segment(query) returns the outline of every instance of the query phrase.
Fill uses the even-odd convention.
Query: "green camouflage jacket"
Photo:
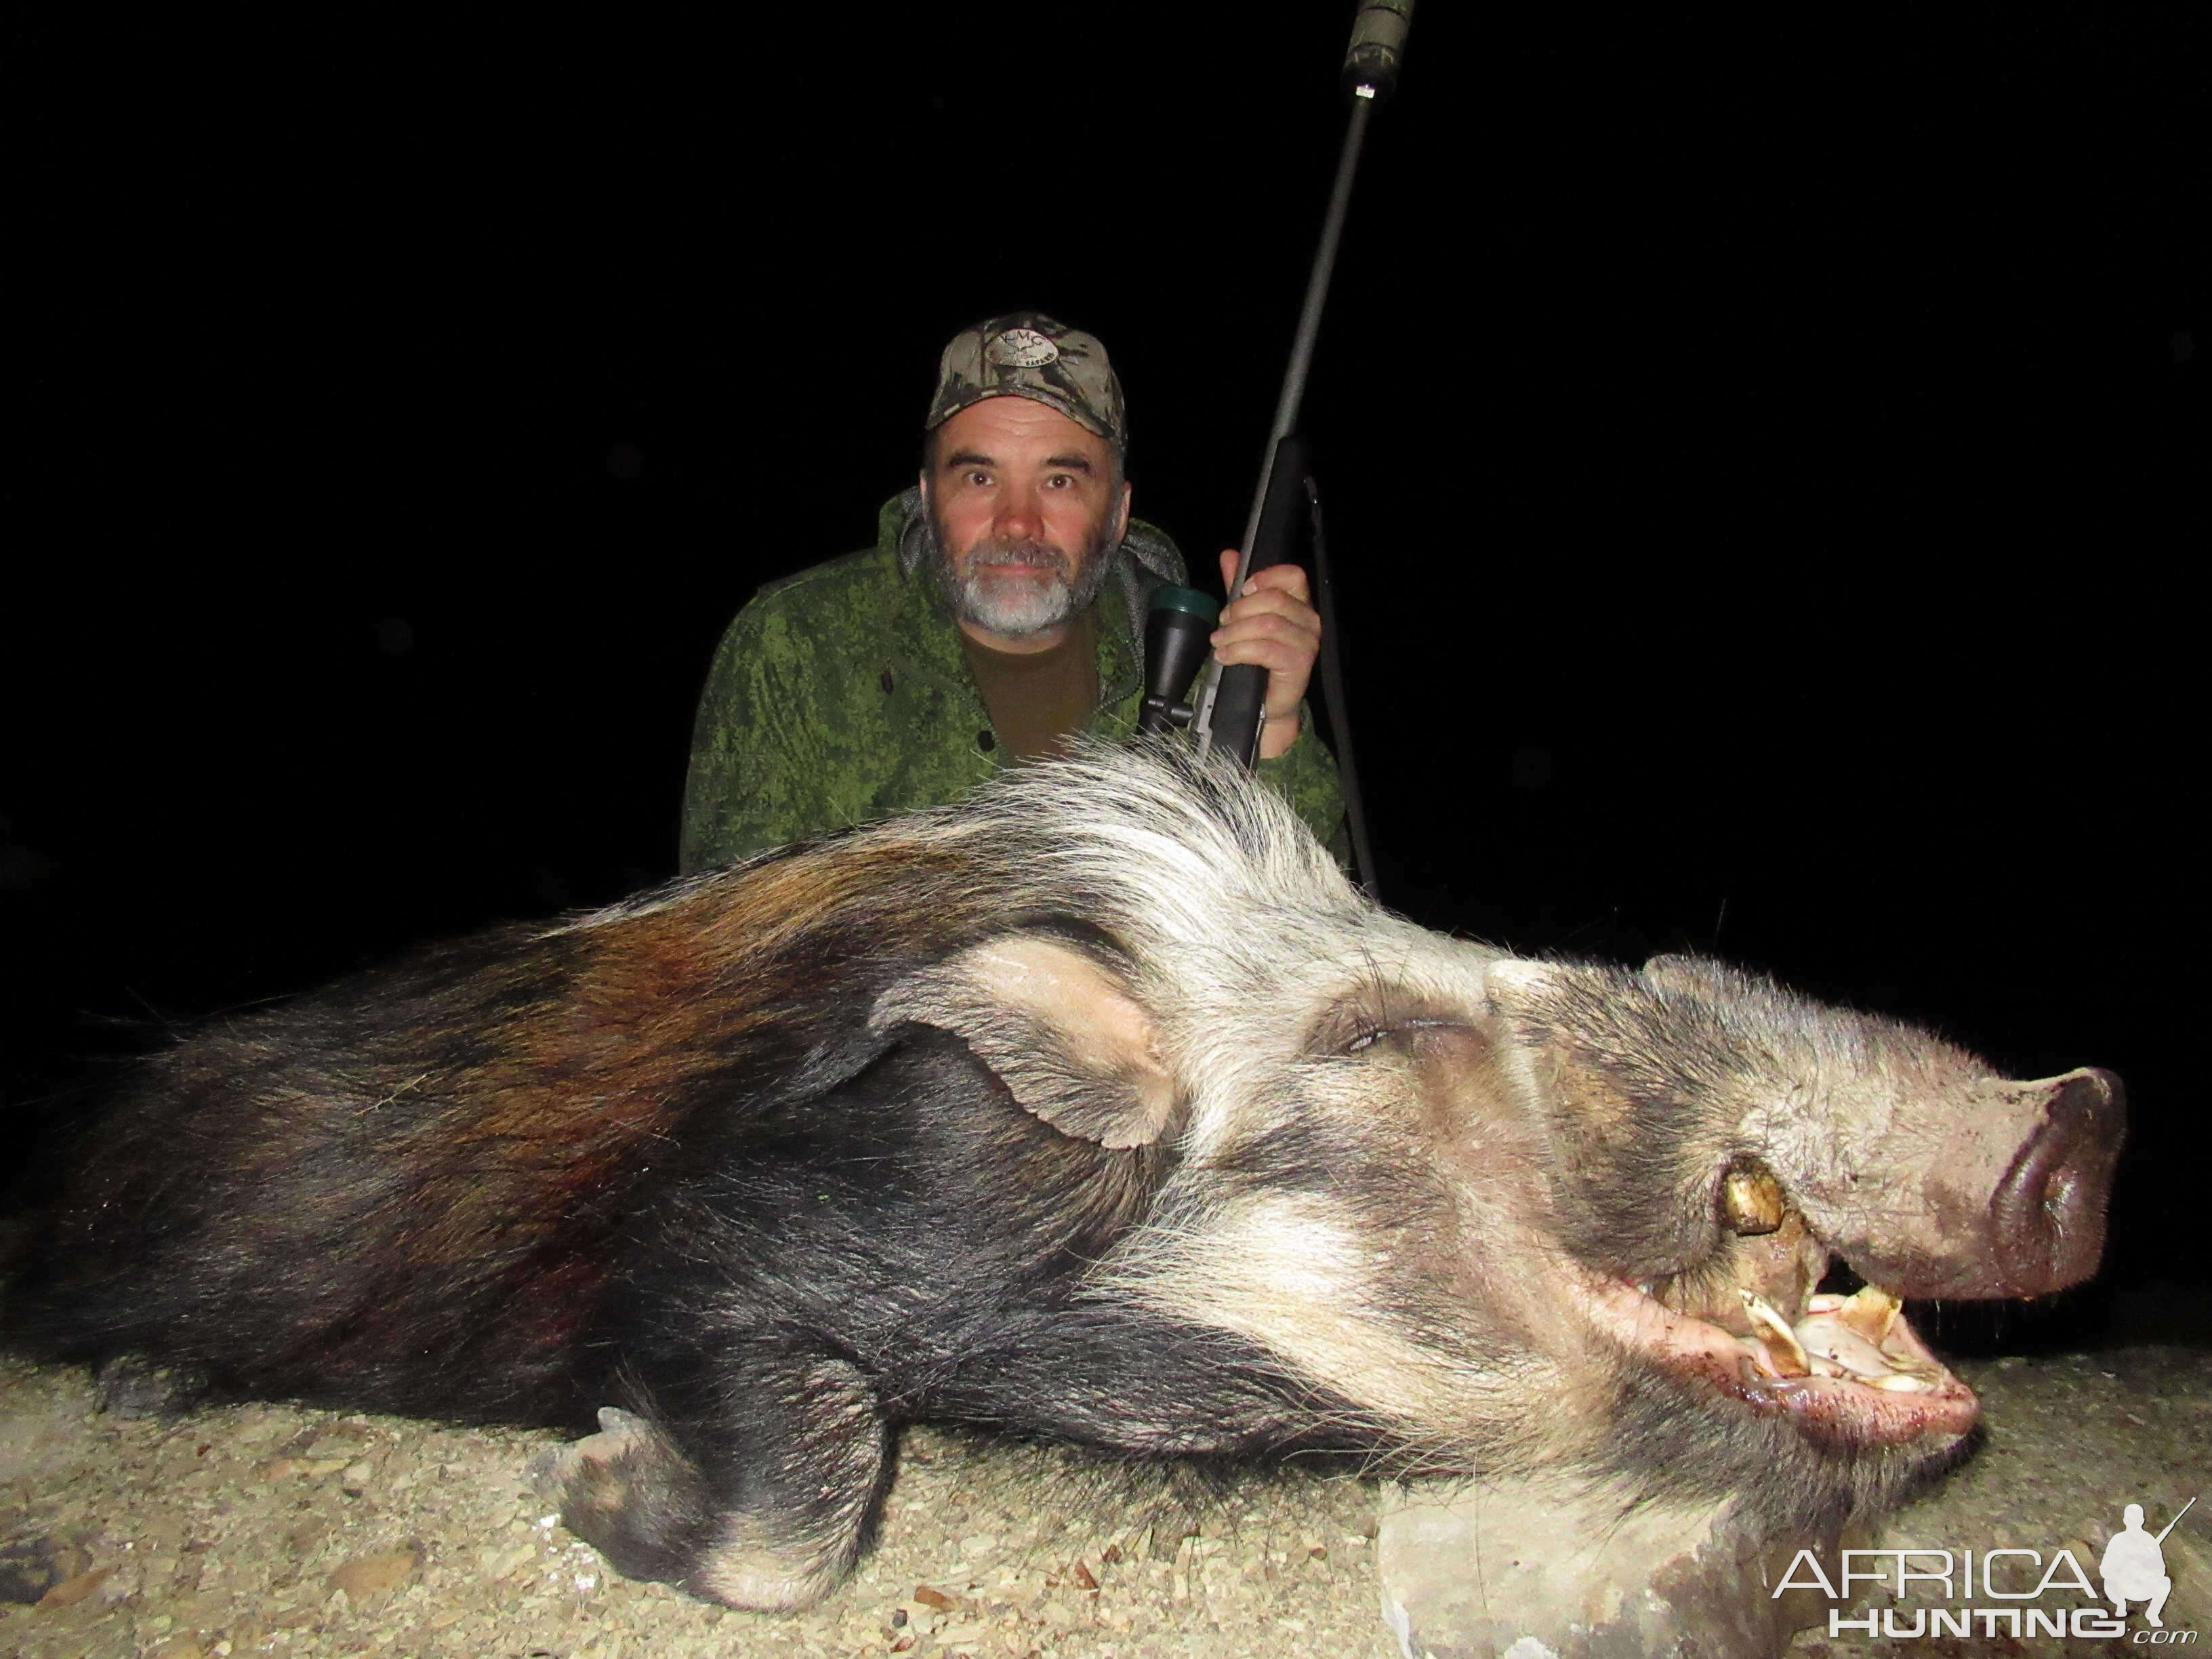
[[[878,546],[764,586],[730,624],[714,659],[696,717],[683,812],[680,866],[686,873],[718,866],[785,842],[960,798],[1006,763],[962,653],[951,611],[926,571],[916,568],[911,530],[919,492],[909,490],[882,508]],[[1158,531],[1133,523],[1116,580],[1106,582],[1097,599],[1100,706],[1086,732],[1107,742],[1126,742],[1134,730],[1141,693],[1141,598],[1158,579],[1182,580],[1180,556]],[[1310,727],[1290,750],[1256,769],[1344,861],[1346,838],[1334,762]]]

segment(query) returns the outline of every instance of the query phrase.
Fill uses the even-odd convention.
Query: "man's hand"
[[[1299,709],[1321,646],[1322,620],[1310,604],[1306,573],[1297,565],[1285,562],[1255,573],[1248,580],[1243,594],[1232,596],[1210,641],[1216,658],[1224,665],[1256,664],[1269,671],[1264,703],[1267,717],[1260,733],[1258,757],[1270,760],[1284,753],[1300,735]],[[1226,549],[1219,555],[1224,589],[1234,580],[1239,554]]]

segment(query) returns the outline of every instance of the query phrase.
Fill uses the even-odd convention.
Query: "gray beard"
[[[992,635],[1018,640],[1063,625],[1091,605],[1105,580],[1115,545],[1103,526],[1073,574],[1066,557],[1058,550],[1039,541],[1006,542],[988,540],[978,544],[969,558],[969,576],[957,577],[942,530],[933,512],[928,514],[924,560],[956,617]],[[1053,572],[1052,579],[1000,587],[974,574],[975,566],[986,561],[1030,565]]]

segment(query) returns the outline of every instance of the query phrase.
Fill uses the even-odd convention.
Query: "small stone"
[[[112,1565],[88,1569],[55,1584],[40,1597],[38,1605],[49,1607],[74,1605],[83,1601],[99,1589],[116,1570]]]
[[[535,1542],[526,1542],[505,1547],[496,1544],[486,1545],[477,1551],[477,1563],[482,1577],[495,1582],[509,1577],[535,1560],[538,1553]]]
[[[918,1585],[911,1600],[927,1608],[940,1612],[950,1610],[955,1604],[954,1598],[930,1585]]]
[[[391,1589],[409,1577],[418,1565],[417,1553],[410,1547],[352,1558],[331,1572],[326,1581],[332,1589],[343,1589],[353,1599]]]
[[[900,1604],[896,1614],[903,1616],[896,1619],[896,1627],[921,1635],[927,1635],[940,1626],[945,1620],[945,1614],[919,1601],[909,1601]]]

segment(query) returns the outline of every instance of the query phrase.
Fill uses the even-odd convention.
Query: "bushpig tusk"
[[[1764,1329],[1778,1375],[1800,1377],[1811,1372],[1806,1352],[1787,1321],[1777,1310],[1749,1290],[1739,1292],[1753,1322]]]
[[[1878,1347],[1886,1340],[1901,1308],[1900,1300],[1877,1286],[1868,1284],[1840,1304],[1834,1315],[1841,1323]]]

